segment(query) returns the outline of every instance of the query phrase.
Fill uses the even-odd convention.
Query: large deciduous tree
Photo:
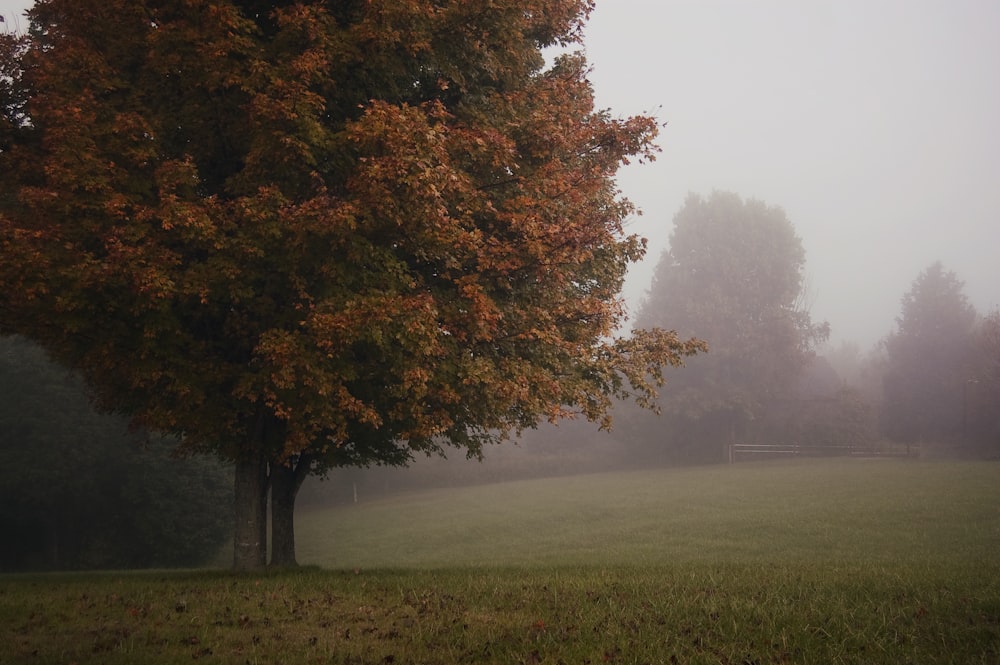
[[[38,340],[59,361],[82,372],[101,407],[129,414],[136,425],[183,435],[186,447],[232,459],[236,472],[235,568],[248,570],[264,564],[267,491],[272,490],[273,563],[294,563],[293,506],[302,478],[335,466],[406,463],[414,453],[458,446],[473,454],[509,432],[575,413],[604,421],[611,397],[629,392],[648,402],[667,366],[700,348],[660,329],[613,339],[623,311],[618,292],[628,263],[643,255],[644,241],[621,230],[632,209],[612,180],[623,161],[653,157],[656,122],[648,116],[620,119],[596,110],[582,55],[564,55],[547,67],[543,48],[576,43],[592,4],[587,0],[501,0],[489,3],[413,0],[288,1],[226,0],[39,0],[27,39],[4,47],[3,72],[9,72],[3,144],[0,225],[5,260],[0,271],[0,328]]]
[[[675,217],[669,247],[659,260],[648,296],[636,320],[639,326],[657,326],[669,321],[680,332],[697,336],[708,343],[710,352],[693,360],[676,379],[673,389],[662,401],[664,412],[674,420],[674,432],[692,439],[694,457],[719,460],[724,445],[744,436],[745,425],[762,415],[775,399],[787,397],[810,358],[815,344],[828,336],[827,324],[814,324],[804,303],[804,248],[783,210],[756,200],[743,200],[738,194],[716,191],[706,198],[692,193]]]
[[[969,382],[974,380],[971,366],[974,329],[978,315],[963,293],[964,284],[954,272],[946,270],[939,261],[920,273],[902,299],[902,306],[895,331],[886,338],[887,362],[883,379],[884,390],[882,424],[886,434],[894,440],[909,443],[956,444],[964,437],[968,406]]]

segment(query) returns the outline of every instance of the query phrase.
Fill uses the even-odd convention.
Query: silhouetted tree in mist
[[[883,379],[886,363],[886,353],[884,343],[880,342],[865,352],[856,343],[844,342],[835,348],[826,350],[823,355],[832,365],[845,386],[856,390],[878,413],[883,396]]]
[[[670,389],[660,402],[666,420],[655,425],[647,417],[644,438],[661,442],[669,436],[674,447],[689,447],[687,455],[702,459],[720,459],[727,444],[745,437],[748,424],[761,417],[775,400],[786,397],[812,356],[814,346],[828,336],[829,325],[813,323],[804,301],[804,277],[805,253],[800,239],[782,209],[756,200],[744,200],[734,193],[716,191],[706,198],[691,194],[675,217],[669,248],[660,258],[648,296],[637,317],[638,326],[670,326],[683,335],[694,335],[709,342],[709,353],[689,360],[686,367],[672,376]]]
[[[972,371],[964,383],[963,406],[963,435],[967,442],[977,450],[991,457],[1000,457],[1000,310],[996,310],[978,321],[974,336]]]
[[[974,380],[971,366],[974,342],[973,335],[977,314],[963,292],[963,282],[938,261],[920,273],[902,299],[902,308],[896,322],[896,329],[885,340],[887,359],[883,383],[884,395],[881,420],[884,433],[893,440],[908,443],[959,444],[964,437],[969,382]]]
[[[876,441],[876,414],[874,406],[862,391],[842,380],[825,357],[817,356],[807,366],[794,387],[786,397],[774,400],[754,424],[753,431],[757,443],[793,444],[825,447],[816,454],[834,454],[840,449],[874,448]]]

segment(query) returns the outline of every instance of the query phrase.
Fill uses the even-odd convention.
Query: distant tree
[[[755,424],[754,432],[759,443],[786,443],[821,447],[816,454],[835,454],[839,448],[866,449],[875,448],[877,441],[877,400],[865,392],[867,367],[856,346],[844,344],[828,354],[815,356],[806,366],[788,397],[773,404]],[[836,370],[830,355],[852,380],[847,380]]]
[[[20,338],[0,337],[0,535],[0,568],[7,570],[29,568],[107,568],[198,565],[215,555],[231,532],[231,477],[221,465],[205,459],[176,459],[170,454],[178,446],[174,440],[128,432],[124,418],[96,414],[89,402],[80,379],[51,362],[40,348]]]
[[[876,414],[872,404],[855,388],[845,387],[838,390],[827,403],[815,402],[811,412],[807,412],[801,420],[803,427],[798,439],[804,444],[811,445],[850,447],[856,449],[866,449],[875,447],[877,436]]]
[[[857,388],[845,386],[823,395],[806,393],[775,402],[754,425],[755,438],[761,443],[792,444],[818,447],[816,454],[836,454],[839,449],[870,449],[875,447],[877,438],[877,425],[875,408]]]
[[[649,294],[636,319],[639,326],[671,325],[684,335],[693,335],[708,341],[709,353],[694,359],[675,377],[672,390],[660,402],[671,421],[671,428],[682,437],[696,440],[709,459],[720,459],[725,444],[746,436],[747,425],[762,415],[776,399],[786,397],[811,357],[815,344],[828,336],[828,324],[814,324],[804,304],[804,248],[783,210],[756,200],[743,200],[736,194],[717,191],[707,198],[691,194],[675,217],[669,249],[663,254],[656,269]]]
[[[921,272],[902,299],[902,310],[896,321],[896,329],[886,339],[886,366],[883,380],[884,392],[881,427],[889,438],[902,442],[958,443],[962,439],[968,383],[972,378],[970,364],[972,358],[973,332],[977,314],[963,293],[963,282],[937,262]]]
[[[965,382],[963,399],[964,407],[963,431],[969,442],[984,453],[994,457],[1000,457],[1000,311],[996,310],[980,320],[975,328],[972,370]]]
[[[807,398],[818,397],[828,397],[835,394],[845,386],[846,382],[834,367],[826,355],[817,354],[808,359],[798,377],[792,390],[796,395]]]
[[[866,365],[866,360],[861,348],[857,343],[844,341],[834,348],[825,350],[823,355],[833,368],[843,384],[858,387],[864,382],[863,376]]]
[[[0,331],[35,339],[61,363],[81,372],[101,408],[128,414],[135,426],[182,435],[185,448],[229,459],[236,469],[235,569],[252,569],[265,565],[268,491],[272,510],[272,564],[294,565],[293,503],[304,477],[342,466],[407,463],[413,455],[456,446],[476,456],[483,446],[541,421],[575,414],[605,422],[612,395],[651,401],[664,369],[701,347],[664,330],[637,331],[629,340],[612,338],[623,314],[619,290],[628,264],[643,256],[644,242],[621,227],[634,208],[619,197],[613,178],[622,162],[654,156],[655,119],[597,112],[583,55],[563,55],[547,67],[543,48],[578,44],[590,0],[499,0],[487,3],[414,0],[322,2],[239,0],[39,0],[27,38],[1,52],[12,93],[4,110],[8,148],[0,152]]]

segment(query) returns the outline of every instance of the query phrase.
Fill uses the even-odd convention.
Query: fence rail
[[[766,457],[771,456],[801,456],[824,457],[842,456],[865,457],[909,457],[916,456],[920,450],[915,446],[908,446],[904,449],[883,449],[868,447],[848,445],[780,444],[755,444],[739,443],[729,445],[729,462],[733,463],[754,456]]]

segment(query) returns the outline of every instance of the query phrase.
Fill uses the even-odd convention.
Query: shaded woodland
[[[17,337],[0,337],[0,534],[0,571],[25,570],[194,566],[214,560],[230,533],[232,499],[230,471],[208,458],[178,459],[173,455],[179,443],[174,439],[128,429],[125,418],[95,413],[80,377],[56,365],[36,345]]]

